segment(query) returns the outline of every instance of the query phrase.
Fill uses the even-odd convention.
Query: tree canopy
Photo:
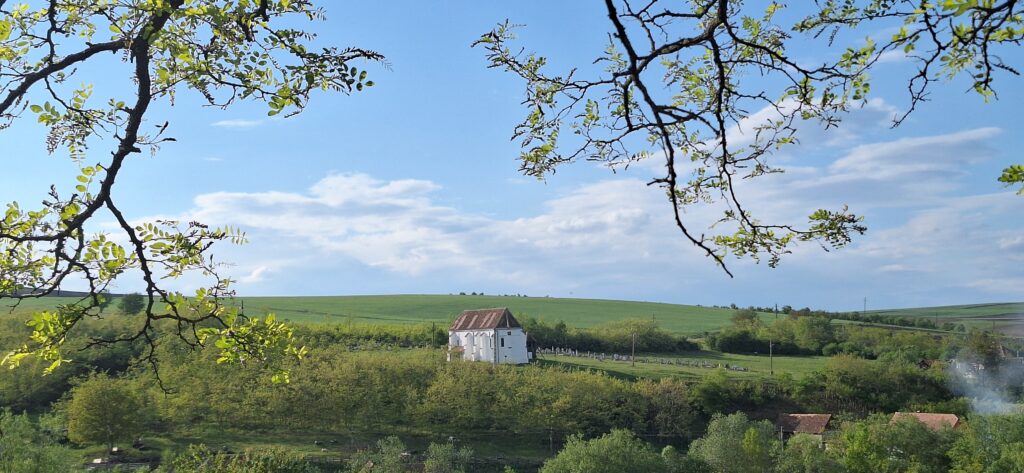
[[[126,274],[140,274],[145,285],[143,318],[115,337],[92,340],[97,345],[140,340],[152,346],[162,325],[193,346],[214,343],[222,350],[219,362],[263,362],[275,356],[301,357],[305,351],[292,342],[291,329],[271,318],[249,318],[230,303],[233,282],[219,273],[220,266],[209,251],[218,242],[244,243],[245,234],[234,228],[212,228],[200,222],[159,221],[135,224],[121,210],[112,192],[117,177],[145,148],[155,153],[162,144],[173,141],[171,124],[149,117],[155,102],[172,103],[179,94],[197,94],[210,106],[225,108],[243,100],[266,102],[269,115],[300,113],[318,90],[352,93],[373,85],[359,64],[382,61],[380,53],[358,48],[312,48],[315,35],[303,28],[324,18],[324,12],[307,0],[157,0],[97,2],[85,0],[15,4],[0,0],[0,131],[17,121],[33,120],[47,128],[46,150],[67,155],[81,170],[74,183],[55,183],[39,208],[11,202],[0,216],[0,297],[24,299],[47,296],[73,280],[89,287],[90,297],[36,315],[30,323],[30,341],[7,355],[2,362],[15,366],[31,355],[49,362],[51,371],[67,360],[60,347],[83,318],[98,316],[104,298],[99,295]],[[120,66],[128,87],[117,88],[115,96],[93,98],[96,77],[89,77],[89,65],[104,66],[108,73]],[[208,278],[208,284],[189,295],[167,289],[162,281],[190,273]],[[101,214],[113,219],[119,227],[112,234],[89,227]],[[144,359],[156,365],[156,353],[151,347]],[[106,158],[94,148],[111,145]],[[287,373],[279,372],[274,380],[285,381]]]
[[[997,97],[995,84],[1004,75],[1020,75],[1000,54],[1024,40],[1024,6],[1015,1],[948,0],[936,3],[905,0],[828,0],[758,3],[740,0],[696,0],[689,2],[604,0],[610,30],[607,48],[590,61],[604,69],[590,77],[578,69],[551,72],[546,57],[514,46],[516,26],[506,21],[474,43],[485,48],[491,66],[520,77],[525,83],[526,118],[515,127],[513,136],[521,141],[521,171],[540,179],[577,160],[597,161],[617,170],[645,160],[659,160],[665,173],[648,183],[665,189],[675,223],[684,236],[732,275],[726,264],[727,255],[767,260],[772,267],[799,242],[816,241],[826,249],[844,246],[866,230],[862,217],[845,208],[811,210],[806,223],[765,221],[741,193],[742,183],[785,171],[771,159],[776,150],[796,142],[799,122],[812,120],[827,129],[840,126],[844,113],[868,100],[872,83],[869,72],[886,54],[904,54],[916,64],[918,72],[907,78],[908,107],[892,124],[896,127],[928,97],[938,80],[967,75],[972,89],[985,99]],[[831,57],[815,63],[798,60],[791,51],[796,43],[821,45]],[[852,41],[842,33],[867,25],[895,26],[895,32]],[[1009,166],[999,180],[1010,186],[1024,181],[1024,167]],[[705,220],[686,211],[697,206],[710,207],[713,217]],[[783,13],[788,6],[807,11],[796,21]]]

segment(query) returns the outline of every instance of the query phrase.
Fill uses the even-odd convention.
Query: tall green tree
[[[130,315],[138,315],[145,307],[145,303],[141,294],[135,293],[128,294],[120,298],[119,302],[119,306],[123,313]]]
[[[772,267],[799,242],[814,241],[825,247],[841,247],[866,230],[861,217],[844,208],[811,210],[806,222],[764,221],[737,189],[740,182],[784,171],[771,159],[776,150],[796,142],[798,122],[812,120],[827,129],[839,125],[846,111],[865,102],[871,89],[870,70],[887,54],[904,54],[917,64],[917,73],[907,78],[910,103],[906,115],[916,109],[940,79],[967,75],[973,89],[985,99],[996,96],[995,82],[1002,75],[1018,75],[1017,68],[1003,59],[1024,40],[1024,5],[1016,1],[823,0],[812,2],[754,2],[742,0],[695,0],[691,2],[604,0],[610,30],[607,47],[596,57],[575,60],[602,66],[590,76],[578,70],[550,71],[547,58],[513,44],[516,28],[507,21],[481,37],[476,44],[485,48],[491,67],[506,71],[524,80],[526,116],[514,129],[513,137],[521,141],[521,172],[541,179],[565,164],[585,159],[617,168],[651,159],[662,165],[665,173],[650,183],[664,188],[674,222],[685,238],[732,275],[726,265],[727,255],[767,260]],[[870,27],[885,32],[846,48],[834,46],[835,37]],[[812,63],[797,59],[789,49],[798,42],[804,47],[821,46],[824,60]],[[771,117],[749,123],[744,138],[731,129],[762,108]],[[1024,167],[1007,167],[1001,180],[1009,185],[1024,182]],[[797,21],[782,12],[787,6],[803,8],[807,15]],[[716,217],[700,220],[704,214],[684,211],[700,204]]]
[[[358,48],[316,48],[309,24],[324,19],[324,12],[307,0],[153,0],[101,2],[78,0],[15,4],[2,0],[0,10],[0,131],[17,121],[34,121],[47,129],[48,137],[41,147],[66,156],[81,170],[73,183],[56,183],[40,207],[11,202],[0,214],[0,297],[42,297],[58,289],[63,281],[82,280],[89,286],[90,296],[35,315],[32,338],[2,360],[14,366],[27,357],[36,355],[50,363],[51,371],[67,360],[60,349],[82,319],[99,315],[101,293],[126,274],[142,274],[145,323],[124,327],[124,334],[94,341],[99,344],[136,339],[153,345],[159,327],[167,326],[192,345],[213,344],[222,350],[221,362],[266,361],[276,356],[299,357],[305,352],[292,341],[291,329],[274,320],[249,318],[224,300],[232,296],[231,280],[220,274],[220,264],[209,255],[212,245],[223,241],[242,243],[245,235],[233,228],[211,228],[199,222],[182,223],[167,221],[132,224],[112,192],[118,177],[143,150],[155,151],[172,141],[173,125],[151,116],[156,103],[174,104],[175,98],[192,93],[210,105],[225,108],[247,99],[266,103],[268,115],[290,116],[302,111],[317,91],[356,92],[373,85],[361,64],[382,61],[380,53]],[[188,273],[209,277],[207,285],[188,295],[164,289],[161,282]],[[111,97],[94,98],[95,72],[102,70],[108,83],[120,72],[126,86],[110,88]],[[117,223],[116,235],[102,231],[92,222],[105,217]],[[275,380],[286,381],[287,373],[276,373]],[[152,349],[144,359],[156,363]],[[93,150],[108,143],[111,149]]]
[[[714,414],[704,436],[694,441],[690,446],[689,455],[708,465],[713,471],[723,473],[760,473],[768,471],[778,455],[781,447],[778,439],[774,434],[774,427],[767,421],[750,421],[744,413],[738,412],[728,415]]]
[[[668,471],[665,460],[646,443],[639,439],[630,431],[618,429],[600,437],[585,441],[581,436],[571,436],[564,448],[553,458],[545,462],[540,473],[616,473],[628,471],[638,473],[662,473]]]
[[[912,471],[923,473],[937,473],[950,471],[950,460],[946,453],[955,442],[956,434],[950,427],[935,432],[912,417],[890,423],[886,416],[877,416],[863,422],[853,423],[846,426],[833,444],[841,456],[843,466],[851,473],[891,473]]]
[[[431,443],[428,447],[427,457],[424,463],[424,473],[466,473],[473,456],[473,450],[468,447],[456,447],[452,441],[445,443]]]
[[[1023,471],[1024,464],[1019,463],[1024,442],[1024,413],[1018,413],[995,415],[971,415],[960,430],[960,434],[947,454],[951,460],[951,471],[959,473],[994,473],[1000,471]]]
[[[807,434],[797,434],[789,439],[786,443],[785,448],[778,459],[775,469],[776,473],[816,473],[821,472],[840,473],[844,471],[843,466],[826,450],[821,448],[819,440]]]
[[[83,444],[101,443],[111,449],[116,441],[129,441],[141,432],[146,416],[143,410],[143,403],[137,394],[124,382],[101,375],[95,375],[73,388],[70,394],[70,401],[67,406],[68,438],[76,443]]]

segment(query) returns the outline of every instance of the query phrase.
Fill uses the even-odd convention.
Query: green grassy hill
[[[316,323],[359,322],[406,323],[435,322],[446,325],[463,310],[496,307],[507,307],[515,314],[524,314],[551,322],[564,321],[571,327],[589,327],[610,321],[628,318],[655,318],[661,327],[680,333],[697,333],[716,330],[729,324],[733,310],[693,306],[658,303],[604,300],[548,298],[503,296],[391,295],[387,296],[275,297],[242,297],[247,313],[272,312],[283,318],[297,322]]]
[[[1024,302],[1019,303],[997,303],[962,305],[917,308],[867,311],[871,314],[891,315],[913,317],[936,317],[940,319],[957,318],[955,319],[975,318],[1024,317]]]
[[[731,309],[660,303],[610,300],[533,297],[452,295],[377,295],[373,296],[275,297],[241,297],[247,313],[255,315],[271,312],[297,323],[340,323],[349,322],[403,324],[430,322],[447,325],[461,310],[507,306],[514,314],[525,314],[551,322],[564,321],[570,326],[585,328],[624,318],[654,318],[664,328],[678,333],[691,334],[717,330],[730,324]],[[994,321],[1001,330],[1024,328],[1024,303],[1000,303],[869,311],[873,313],[896,316],[937,318],[939,322],[950,321],[988,329]],[[52,297],[24,301],[17,312],[44,310],[73,299]],[[11,302],[0,300],[0,313],[8,312]],[[767,323],[771,321],[771,314],[761,314]]]
[[[981,329],[989,329],[994,327],[999,331],[1007,335],[1019,336],[1024,335],[1024,302],[1016,303],[996,303],[961,305],[899,309],[868,311],[868,314],[879,314],[889,316],[927,318],[935,321],[940,324],[950,322]]]

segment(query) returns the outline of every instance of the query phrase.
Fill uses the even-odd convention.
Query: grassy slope
[[[916,308],[887,310],[869,311],[871,313],[903,317],[921,317],[930,319],[940,323],[948,322],[963,324],[969,328],[989,329],[994,327],[1005,335],[1024,336],[1024,303],[995,303]]]
[[[931,307],[885,310],[867,311],[871,313],[911,317],[931,317],[960,319],[967,318],[1017,317],[1024,317],[1024,302],[1017,303],[1001,303],[979,304]]]
[[[524,313],[553,323],[561,320],[574,327],[589,327],[610,321],[636,317],[645,318],[654,317],[662,327],[678,333],[693,334],[717,330],[729,324],[733,310],[697,306],[644,302],[585,299],[485,296],[417,295],[382,295],[378,296],[270,297],[241,297],[249,314],[276,313],[279,317],[301,323],[335,323],[348,321],[370,323],[408,323],[435,322],[446,326],[461,310],[494,307],[508,307],[516,314]],[[870,311],[868,312],[907,317],[938,317],[939,321],[951,321],[986,327],[994,320],[1001,324],[1010,322],[1009,318],[1024,318],[1024,303],[1001,303]],[[47,298],[23,301],[18,313],[51,308],[57,303],[70,302],[72,298]],[[7,312],[10,302],[0,300],[0,314]],[[770,314],[761,314],[767,323],[773,318]]]
[[[350,320],[354,322],[405,323],[434,322],[447,325],[461,310],[497,307],[507,307],[515,314],[525,314],[551,322],[564,321],[570,326],[589,327],[610,321],[628,318],[655,318],[662,327],[680,333],[697,333],[716,330],[729,324],[733,310],[693,306],[645,302],[581,299],[487,296],[409,295],[386,296],[286,297],[259,297],[243,298],[247,312],[272,312],[283,318],[298,322],[334,323]]]

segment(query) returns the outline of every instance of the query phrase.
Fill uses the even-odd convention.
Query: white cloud
[[[912,271],[914,270],[902,264],[888,264],[877,268],[879,272],[887,273],[888,272],[901,272]]]
[[[1014,237],[1009,237],[1003,238],[998,241],[998,247],[1002,250],[1017,251],[1019,250],[1024,251],[1024,236],[1019,235]]]
[[[271,270],[268,266],[259,266],[251,271],[248,275],[239,278],[239,281],[243,283],[254,283],[263,281],[265,279],[265,275]]]
[[[227,119],[214,122],[211,125],[216,127],[242,129],[253,128],[263,124],[264,120],[233,119],[232,119]]]
[[[636,298],[650,295],[696,291],[693,302],[728,302],[731,296],[770,284],[782,291],[802,290],[787,297],[808,297],[807,306],[819,298],[832,307],[831,294],[845,297],[847,288],[876,297],[923,305],[967,290],[992,295],[1012,284],[979,285],[978,281],[1013,281],[1024,255],[1024,226],[1011,216],[1024,212],[1024,200],[1009,193],[966,195],[967,169],[995,153],[990,144],[998,128],[980,128],[933,135],[869,141],[887,126],[890,108],[880,100],[853,117],[851,136],[831,141],[809,141],[794,148],[785,173],[743,183],[737,189],[756,215],[767,222],[801,223],[812,210],[849,204],[852,211],[868,215],[869,232],[844,250],[825,254],[813,244],[805,244],[770,273],[745,261],[727,260],[739,277],[729,281],[700,251],[687,243],[674,226],[663,190],[646,185],[648,177],[629,173],[579,186],[546,198],[538,211],[525,213],[515,207],[515,190],[505,189],[510,207],[502,219],[440,203],[446,191],[438,183],[420,179],[381,180],[365,174],[330,174],[303,191],[219,192],[197,196],[185,220],[243,227],[254,243],[228,256],[239,263],[240,286],[279,294],[282,281],[297,280],[302,291],[338,292],[396,292],[400,281],[406,291],[506,288],[518,292]],[[683,219],[700,234],[717,215],[713,207],[687,208]],[[554,192],[548,185],[535,192]]]
[[[912,58],[901,49],[896,49],[894,50],[890,50],[883,53],[878,58],[877,62],[881,64],[892,63],[899,63],[908,61]]]

